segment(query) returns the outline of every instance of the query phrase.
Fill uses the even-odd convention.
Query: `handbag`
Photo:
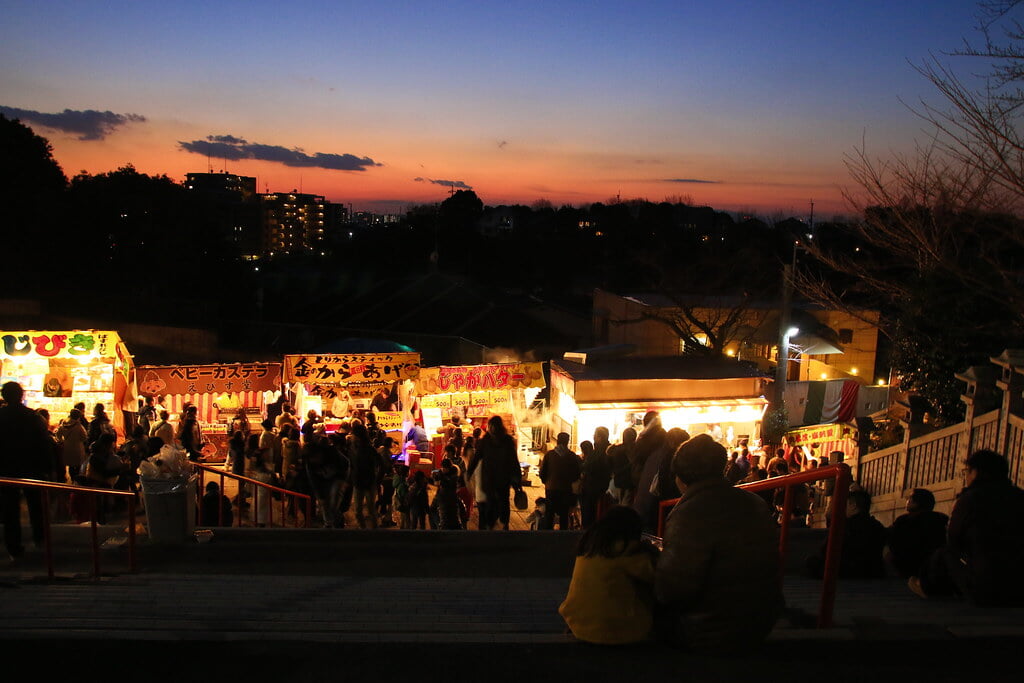
[[[520,488],[515,491],[513,498],[513,502],[516,509],[520,511],[525,511],[528,507],[528,498],[526,492]]]

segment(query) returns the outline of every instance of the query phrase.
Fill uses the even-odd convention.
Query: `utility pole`
[[[791,337],[798,332],[791,324],[791,318],[793,286],[797,250],[800,242],[796,241],[793,246],[791,263],[783,265],[782,298],[780,312],[779,329],[778,358],[775,381],[775,409],[783,408],[785,388],[788,376],[789,349]]]

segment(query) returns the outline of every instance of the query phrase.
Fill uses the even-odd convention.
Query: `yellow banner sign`
[[[374,413],[378,426],[385,431],[401,431],[403,426],[402,411],[383,411]]]
[[[438,408],[451,408],[451,399],[450,395],[427,395],[422,397],[420,403],[421,407],[425,409]]]
[[[786,438],[791,445],[799,446],[838,440],[846,438],[852,438],[852,430],[849,426],[842,424],[823,424],[791,431],[786,433]]]
[[[69,331],[29,331],[0,331],[0,359],[37,358],[114,358],[120,337],[113,331],[79,330]]]
[[[382,354],[300,354],[285,356],[285,381],[291,383],[343,385],[359,383],[388,383],[398,380],[415,379],[420,371],[420,353],[386,353]]]
[[[541,388],[545,386],[543,374],[543,362],[517,363],[466,366],[445,366],[420,369],[415,390],[418,395],[457,393],[532,387]]]

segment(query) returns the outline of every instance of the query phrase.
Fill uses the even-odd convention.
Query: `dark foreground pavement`
[[[127,573],[124,547],[115,541],[122,529],[105,527],[102,535],[116,537],[102,553],[103,577],[91,579],[86,528],[57,527],[56,579],[46,580],[38,550],[0,570],[0,648],[15,661],[47,666],[64,673],[127,674],[143,680],[221,679],[278,680],[508,680],[565,678],[569,680],[795,680],[804,678],[872,682],[878,680],[1020,680],[1020,663],[1024,657],[1024,610],[982,610],[958,601],[923,601],[910,594],[898,580],[840,583],[833,630],[807,628],[817,609],[821,584],[790,574],[785,585],[789,612],[760,651],[738,642],[733,655],[722,658],[690,655],[655,646],[620,648],[593,647],[573,641],[555,611],[567,588],[576,536],[568,533],[380,532],[309,530],[217,530],[211,543],[161,547],[139,538],[139,572]],[[792,565],[820,536],[810,533],[795,536]]]

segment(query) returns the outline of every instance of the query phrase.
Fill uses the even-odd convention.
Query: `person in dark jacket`
[[[609,430],[605,427],[599,427],[595,430],[593,443],[585,441],[579,445],[583,457],[581,472],[581,491],[580,495],[581,521],[583,528],[589,528],[597,518],[598,503],[607,491],[611,481],[612,473],[607,452],[609,445]]]
[[[354,490],[355,517],[359,528],[377,528],[376,500],[382,473],[382,464],[379,453],[371,445],[368,429],[359,421],[355,419],[352,426],[352,439],[349,445],[352,468],[351,478]]]
[[[631,478],[635,494],[639,489],[640,481],[648,459],[656,454],[661,449],[665,447],[667,434],[661,423],[660,416],[657,411],[648,411],[643,420],[643,428],[637,438],[630,462]]]
[[[52,469],[51,454],[53,446],[52,439],[38,414],[23,404],[23,388],[16,382],[8,382],[3,384],[0,394],[6,403],[0,410],[0,476],[17,478],[48,479]],[[4,526],[4,539],[7,551],[13,558],[23,555],[21,521],[21,501],[23,494],[28,508],[34,543],[38,546],[43,542],[44,534],[41,495],[37,489],[2,486],[0,490],[0,513]]]
[[[886,529],[879,521],[870,515],[871,498],[864,490],[855,490],[850,492],[847,502],[847,506],[839,571],[839,576],[843,578],[883,578],[885,574],[883,551],[886,539]],[[809,574],[815,578],[821,578],[823,574],[827,540],[815,555],[808,558],[807,567]]]
[[[450,459],[446,458],[442,461],[440,471],[433,476],[437,489],[429,510],[432,528],[436,530],[459,530],[464,528],[460,511],[460,502],[457,494],[458,474],[453,463]]]
[[[947,515],[934,511],[935,497],[929,489],[919,488],[913,491],[906,504],[907,513],[897,518],[887,532],[888,559],[901,577],[908,578],[918,574],[925,561],[939,548],[945,544],[947,526],[949,519]]]
[[[200,512],[200,523],[207,526],[222,526],[229,527],[233,525],[233,512],[230,500],[221,493],[218,483],[212,481],[206,484],[205,493],[201,499]]]
[[[689,432],[680,428],[673,428],[667,432],[663,445],[648,458],[638,483],[632,507],[642,518],[645,533],[656,533],[661,501],[679,497],[679,492],[674,482],[674,477],[671,473],[671,460],[678,447],[690,438]],[[663,481],[663,469],[667,470],[666,474],[668,481]],[[667,467],[663,467],[667,462]]]
[[[619,504],[628,505],[632,503],[633,494],[635,486],[631,474],[631,464],[637,436],[637,432],[631,426],[622,431],[621,442],[610,447],[608,451],[609,457],[609,462],[612,472],[612,483],[616,490]]]
[[[340,508],[343,487],[349,475],[350,461],[328,437],[314,433],[314,440],[305,447],[303,456],[310,487],[314,494],[323,519],[323,525],[327,528],[340,528],[344,526],[344,518]]]
[[[767,506],[760,497],[731,485],[724,477],[726,450],[706,433],[690,439],[680,446],[673,458],[672,469],[682,496],[668,517],[663,543],[664,548],[655,569],[655,596],[666,612],[665,638],[698,653],[735,653],[740,646],[744,651],[761,643],[772,629],[784,606],[779,575],[778,533]]]
[[[558,516],[560,530],[569,530],[569,512],[574,503],[573,486],[580,480],[581,464],[579,456],[568,447],[570,437],[569,433],[561,432],[556,436],[556,447],[545,455],[541,463],[539,475],[545,486],[545,496],[547,503],[541,529],[553,529],[555,516]]]
[[[511,512],[509,501],[510,489],[522,490],[522,473],[516,453],[515,441],[508,433],[500,416],[492,416],[488,422],[487,432],[477,442],[473,456],[467,469],[466,478],[472,479],[477,468],[481,468],[480,486],[487,500],[479,502],[480,529],[491,529],[500,522],[507,531]]]
[[[973,453],[965,461],[964,476],[965,487],[959,495],[951,513],[945,546],[934,553],[923,568],[921,574],[907,580],[910,589],[923,597],[958,593],[967,597],[980,606],[1024,606],[1024,583],[1017,574],[1024,563],[1024,491],[1013,485],[1008,476],[1009,468],[1005,457],[986,448]]]

